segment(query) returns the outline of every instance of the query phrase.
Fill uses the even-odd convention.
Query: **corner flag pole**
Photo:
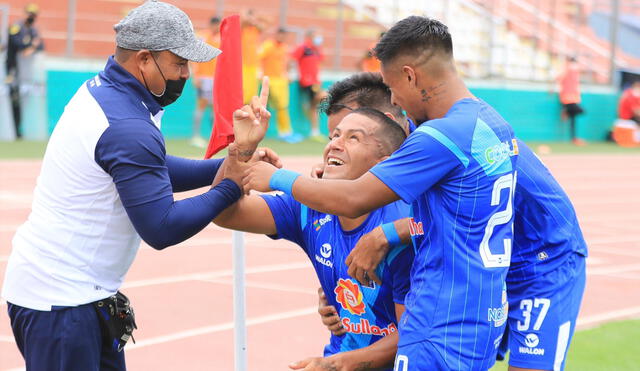
[[[235,371],[247,371],[246,321],[245,281],[245,256],[244,233],[239,231],[232,231],[233,255],[233,288],[234,310],[234,357]]]

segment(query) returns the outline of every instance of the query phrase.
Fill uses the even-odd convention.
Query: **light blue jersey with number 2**
[[[481,100],[464,99],[457,102],[443,118],[428,121],[419,126],[390,158],[373,167],[370,171],[405,201],[412,204],[412,218],[410,228],[416,253],[411,275],[411,288],[405,300],[406,310],[399,324],[400,338],[398,355],[404,346],[426,341],[425,352],[433,352],[427,357],[416,355],[419,360],[438,359],[438,364],[430,369],[488,369],[495,361],[496,349],[501,339],[508,311],[505,280],[509,268],[513,235],[513,199],[517,176],[516,167],[518,147],[511,127],[493,108]],[[422,369],[429,366],[414,364],[410,369]],[[411,365],[411,355],[407,359]]]

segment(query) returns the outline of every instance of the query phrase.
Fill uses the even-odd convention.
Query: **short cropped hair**
[[[383,145],[383,153],[380,155],[390,155],[402,145],[406,138],[406,135],[403,129],[396,122],[380,111],[369,107],[361,107],[354,110],[352,113],[362,115],[374,121],[379,125],[378,128],[374,134]]]
[[[367,107],[375,109],[382,112],[389,112],[395,116],[397,120],[401,120],[404,116],[402,109],[398,106],[391,104],[391,92],[388,86],[384,84],[382,77],[379,73],[365,72],[360,72],[335,83],[328,89],[327,96],[321,104],[321,109],[325,114],[330,115],[334,114],[340,111],[350,104],[354,104],[358,107]]]
[[[374,52],[377,58],[384,64],[389,63],[397,57],[403,55],[418,56],[425,53],[432,54],[440,53],[450,57],[454,56],[453,55],[452,39],[447,26],[437,20],[420,16],[410,16],[398,22],[386,32],[374,48]]]
[[[220,18],[216,16],[212,17],[211,16],[209,23],[212,24],[216,24],[221,22]]]

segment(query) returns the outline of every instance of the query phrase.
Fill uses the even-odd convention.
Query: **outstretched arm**
[[[296,177],[291,173],[280,173],[286,177],[276,176],[272,182],[272,177],[278,168],[263,162],[253,164],[246,173],[243,183],[245,190],[253,189],[264,192],[275,190],[290,191],[295,199],[310,208],[325,213],[350,217],[358,217],[399,199],[399,197],[389,187],[369,171],[356,180],[334,180],[314,179],[300,176]],[[282,187],[291,187],[287,190]]]

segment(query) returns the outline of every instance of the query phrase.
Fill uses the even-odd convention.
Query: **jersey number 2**
[[[492,215],[487,224],[483,238],[480,244],[480,253],[484,266],[488,268],[507,267],[510,265],[512,242],[510,238],[503,239],[503,243],[504,253],[492,253],[489,244],[491,238],[496,228],[511,221],[513,214],[513,200],[516,181],[516,173],[514,172],[502,176],[495,181],[493,188],[491,202],[491,207],[500,204],[501,192],[504,189],[509,189],[507,205],[505,210],[499,211]],[[510,227],[513,229],[513,225]]]

